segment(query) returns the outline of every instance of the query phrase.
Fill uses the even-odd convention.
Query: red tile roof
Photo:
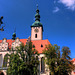
[[[11,48],[12,42],[16,41],[14,40],[10,40],[12,39],[8,40],[7,41],[9,45],[9,48]],[[20,42],[24,43],[25,46],[27,39],[20,39]]]
[[[24,46],[26,44],[27,40],[28,39],[20,39],[20,42],[24,43]]]
[[[72,61],[75,62],[75,58],[73,58]]]
[[[0,44],[2,41],[3,40],[0,40]]]
[[[32,43],[33,46],[34,44],[36,51],[37,49],[38,53],[42,53],[43,49],[44,51],[45,45],[51,44],[50,43],[48,40],[48,39],[44,40],[35,40],[31,41]],[[14,43],[14,41],[10,39],[11,40],[7,40],[7,42],[9,43],[9,47],[10,49],[13,41]],[[20,42],[24,43],[24,46],[26,44],[27,40],[28,39],[20,39]],[[0,40],[0,44],[2,41],[3,40]],[[43,47],[41,47],[42,44]]]
[[[30,42],[32,42],[32,43],[35,47],[35,49],[39,52],[37,53],[42,53],[43,49],[44,51],[45,45],[47,45],[51,43],[47,40],[35,40]],[[41,47],[42,44],[43,47]]]

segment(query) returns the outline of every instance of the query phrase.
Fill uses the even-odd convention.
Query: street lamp
[[[1,16],[0,21],[0,27],[2,23],[3,25],[2,18],[3,20],[3,16]],[[0,29],[0,31],[4,31],[3,27],[1,28]]]

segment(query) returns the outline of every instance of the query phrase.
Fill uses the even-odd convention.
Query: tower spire
[[[43,26],[41,22],[40,21],[40,16],[38,7],[38,3],[36,6],[37,6],[35,17],[35,22],[32,24],[31,29],[31,40],[42,40],[43,36]]]
[[[37,6],[35,17],[35,21],[32,25],[31,27],[43,27],[42,24],[41,22],[40,24],[40,16],[38,7],[38,3],[36,6]]]
[[[37,6],[35,17],[35,21],[40,21],[40,16],[38,7],[38,3]]]
[[[15,40],[16,38],[16,27],[12,36],[12,40]]]

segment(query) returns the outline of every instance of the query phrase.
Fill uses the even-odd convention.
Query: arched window
[[[7,67],[8,56],[7,53],[4,57],[3,63],[3,67]]]
[[[44,73],[45,71],[45,66],[44,57],[42,57],[41,60],[41,72]]]
[[[35,38],[37,38],[37,34],[35,34]]]
[[[0,54],[0,67],[2,67],[2,62],[3,62],[2,58],[2,54]]]
[[[5,74],[1,71],[0,70],[0,75],[4,75]]]
[[[33,48],[35,48],[35,45],[33,45]]]

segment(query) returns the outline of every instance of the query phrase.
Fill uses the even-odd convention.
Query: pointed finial
[[[37,7],[38,10],[38,4],[36,5]]]
[[[16,33],[16,28],[15,26],[14,33]]]
[[[39,13],[38,4],[36,5],[37,7],[36,12]]]

